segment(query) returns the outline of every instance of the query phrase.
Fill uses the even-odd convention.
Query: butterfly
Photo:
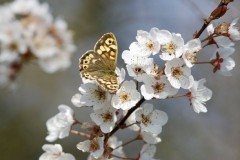
[[[118,51],[117,41],[113,33],[106,33],[97,41],[95,45],[94,50],[90,50],[88,51],[84,54],[82,56],[79,60],[79,64],[80,72],[81,77],[83,77],[87,79],[96,81],[97,83],[102,89],[111,93],[115,93],[118,89],[119,87],[119,83],[117,79],[117,74],[115,73],[116,65],[117,61]]]

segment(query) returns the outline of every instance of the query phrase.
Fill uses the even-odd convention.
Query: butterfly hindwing
[[[96,82],[100,85],[99,86],[105,90],[109,91],[110,93],[114,93],[118,90],[119,86],[118,79],[117,81],[117,76],[115,75],[105,75],[101,77],[100,76],[97,80],[96,78]]]
[[[103,89],[112,93],[116,92],[119,86],[117,79],[117,75],[115,73],[117,59],[118,51],[117,46],[117,42],[115,36],[111,33],[107,33],[102,36],[97,42],[94,48],[94,50],[90,50],[85,53],[79,60],[80,73],[82,77],[83,77],[90,80],[95,80]]]

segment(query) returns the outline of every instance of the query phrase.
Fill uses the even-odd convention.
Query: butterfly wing
[[[79,62],[80,72],[81,76],[87,79],[94,80],[102,73],[99,72],[99,68],[104,69],[102,70],[106,69],[106,67],[104,63],[102,63],[102,61],[100,57],[95,52],[90,50],[91,51],[87,51],[79,60],[80,64]]]
[[[104,75],[102,76],[97,78],[96,81],[102,89],[103,89],[111,93],[115,93],[118,89],[119,88],[119,84],[117,78],[117,76],[115,75]]]
[[[113,33],[106,33],[99,39],[95,45],[94,50],[96,53],[102,56],[109,68],[110,69],[115,71],[117,62],[118,50],[117,41]],[[109,58],[104,58],[107,57]]]
[[[95,46],[93,51],[91,50],[86,52],[79,60],[80,73],[82,77],[92,80],[94,80],[105,90],[112,92],[115,90],[116,86],[118,87],[119,85],[117,81],[117,77],[115,73],[117,59],[118,51],[117,46],[117,42],[115,36],[111,33],[107,33],[102,36],[97,42]]]

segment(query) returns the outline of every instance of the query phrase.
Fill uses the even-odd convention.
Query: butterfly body
[[[115,37],[113,33],[106,33],[98,40],[94,48],[94,50],[90,50],[85,53],[79,60],[80,74],[83,77],[90,80],[95,80],[101,88],[111,93],[115,93],[117,90],[119,86],[119,84],[117,80],[117,76],[115,72],[117,59],[118,51],[117,42]]]

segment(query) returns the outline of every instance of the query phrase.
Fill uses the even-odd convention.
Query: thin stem
[[[193,62],[193,64],[212,64],[212,61],[203,61],[201,62]]]
[[[210,45],[211,44],[206,43],[208,44],[205,44],[203,47],[202,45],[202,49]]]
[[[76,119],[74,119],[74,121],[73,125],[78,125],[76,124],[82,125],[82,122],[81,122]]]
[[[136,122],[125,126],[124,128],[127,128],[132,126],[133,125],[138,124],[138,122]]]
[[[125,116],[126,117],[122,117],[124,118],[119,122],[121,123],[117,123],[119,124],[111,131],[109,136],[112,136],[116,131],[120,129],[119,125],[120,126],[123,125],[125,122],[136,109],[140,107],[140,105],[146,100],[143,98],[135,105],[137,106],[135,106],[129,110]]]
[[[74,130],[70,130],[70,133],[77,135],[79,135],[88,139],[92,138],[91,137],[90,135],[83,132],[78,131]]]
[[[117,124],[111,132],[107,134],[105,134],[104,144],[107,144],[107,142],[109,138],[110,137],[121,128],[120,126],[124,125],[126,121],[135,110],[141,106],[141,105],[145,100],[143,97],[134,107],[129,110],[128,111],[126,115],[124,115],[126,116],[122,118],[118,124],[117,122]]]
[[[194,39],[197,38],[199,38],[208,25],[210,24],[211,20],[212,19],[207,19],[209,20],[204,20],[204,23],[199,31],[195,34]]]
[[[115,148],[113,149],[115,150],[119,148],[129,144],[137,140],[139,140],[139,139],[138,135],[137,137],[124,143],[123,144],[118,146]]]
[[[112,154],[110,155],[112,156],[120,159],[127,160],[136,160],[133,158],[122,157]]]
[[[176,95],[172,96],[168,96],[167,99],[174,98],[179,98],[186,97],[187,96],[187,92],[186,94]]]
[[[210,39],[210,38],[214,38],[218,36],[214,35],[216,34],[214,33],[201,40],[202,43]]]

